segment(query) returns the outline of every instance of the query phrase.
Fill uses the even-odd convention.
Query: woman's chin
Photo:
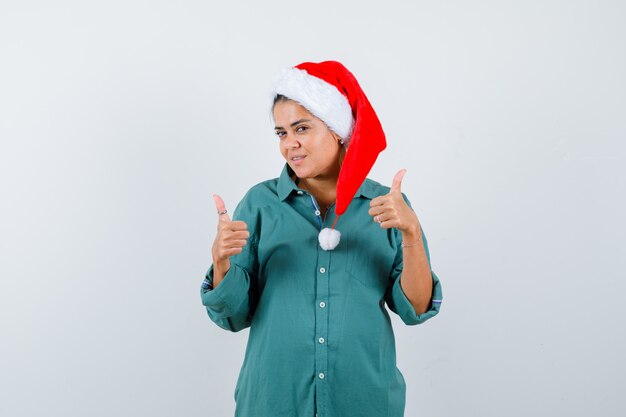
[[[308,178],[310,175],[309,171],[299,166],[294,166],[291,164],[289,164],[290,168],[291,168],[298,178]]]

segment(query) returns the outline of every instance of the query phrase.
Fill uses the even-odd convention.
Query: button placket
[[[321,214],[320,209],[316,202],[314,196],[309,194],[312,206],[313,206],[315,216],[316,216],[320,230],[322,229],[323,221],[322,217],[321,219]]]
[[[330,253],[322,249],[318,245],[318,258],[316,278],[315,334],[315,373],[316,407],[320,415],[326,415],[325,412],[328,399],[328,348],[327,343],[330,307],[329,292],[330,279],[329,275],[330,271]]]

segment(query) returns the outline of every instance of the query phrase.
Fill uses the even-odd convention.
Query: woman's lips
[[[301,164],[306,157],[307,156],[300,156],[296,157],[292,157],[291,160],[294,165],[298,165]]]

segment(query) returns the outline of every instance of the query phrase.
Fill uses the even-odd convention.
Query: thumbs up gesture
[[[225,273],[230,267],[230,256],[238,254],[242,252],[250,235],[247,229],[246,223],[242,221],[232,221],[227,213],[224,202],[219,195],[213,195],[218,214],[217,234],[212,247],[212,253],[215,269],[219,269]]]
[[[374,198],[370,203],[370,208],[368,212],[373,217],[373,221],[378,222],[382,228],[388,229],[394,227],[404,233],[418,234],[420,230],[420,225],[416,213],[408,206],[403,197],[401,191],[401,183],[407,169],[401,169],[395,176],[388,194]]]

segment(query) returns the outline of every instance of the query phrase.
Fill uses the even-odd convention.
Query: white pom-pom
[[[320,231],[319,236],[319,241],[321,248],[327,251],[335,249],[338,244],[340,240],[340,232],[334,229],[329,228],[325,228]]]

